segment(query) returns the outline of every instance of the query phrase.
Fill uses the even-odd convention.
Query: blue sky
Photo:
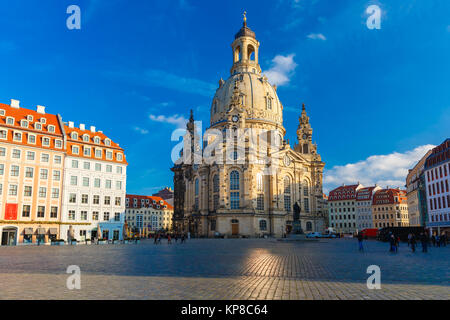
[[[326,163],[325,190],[343,182],[356,180],[401,186],[406,171],[426,149],[443,141],[450,134],[450,1],[428,0],[381,1],[339,0],[198,1],[190,0],[133,1],[119,0],[55,0],[50,1],[2,1],[0,27],[0,101],[7,104],[11,98],[19,99],[23,107],[34,108],[38,104],[46,106],[48,112],[61,114],[64,120],[96,126],[124,148],[129,162],[127,188],[128,193],[150,194],[167,185],[172,185],[170,152],[176,143],[170,141],[170,135],[189,115],[189,109],[194,109],[195,118],[208,125],[210,104],[219,79],[228,77],[232,61],[230,44],[242,23],[242,11],[247,10],[248,23],[260,42],[260,61],[262,69],[279,85],[278,94],[285,108],[284,122],[290,141],[294,143],[301,103],[306,102],[319,152]],[[365,8],[375,3],[382,9],[381,29],[367,29]],[[66,28],[67,8],[71,3],[81,7],[81,30],[70,30]]]

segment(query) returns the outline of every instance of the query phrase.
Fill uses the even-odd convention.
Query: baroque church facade
[[[174,176],[174,204],[173,225],[176,232],[188,232],[195,237],[235,236],[258,237],[265,235],[280,237],[293,232],[293,225],[300,226],[302,231],[322,231],[325,226],[321,206],[323,202],[322,179],[324,165],[317,151],[317,145],[312,142],[312,128],[303,104],[297,131],[298,143],[292,148],[284,138],[286,131],[283,125],[283,106],[278,98],[276,86],[269,83],[267,78],[262,74],[258,61],[260,43],[256,39],[255,33],[247,26],[245,16],[243,26],[236,35],[232,44],[233,60],[230,77],[225,81],[221,79],[212,101],[210,127],[217,132],[223,132],[223,140],[214,147],[227,149],[222,154],[227,161],[217,160],[217,153],[214,161],[206,161],[203,155],[205,148],[201,150],[201,161],[186,161],[186,157],[178,160],[172,169]],[[266,133],[266,141],[275,141],[276,148],[263,148],[262,152],[254,153],[250,152],[259,144],[247,136],[243,141],[245,147],[239,153],[228,147],[237,141],[235,136],[226,136],[226,132],[235,132],[241,130],[249,130]],[[191,117],[186,127],[190,137],[195,137],[195,121],[191,110]],[[198,143],[192,138],[191,148],[192,154],[199,150]]]

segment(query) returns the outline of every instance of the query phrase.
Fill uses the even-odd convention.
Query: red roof
[[[331,201],[352,200],[356,199],[356,190],[359,185],[350,185],[346,186],[341,186],[331,191],[330,191],[328,200]]]
[[[126,207],[129,208],[149,208],[151,207],[158,210],[157,205],[163,206],[166,205],[166,209],[169,210],[173,210],[173,206],[160,197],[154,196],[135,195],[127,194],[125,199],[130,199],[126,203]],[[137,199],[137,206],[135,207],[133,206],[134,200],[135,199]],[[157,202],[154,205],[153,201]],[[149,200],[147,204],[146,200]],[[143,202],[140,200],[144,200],[144,201]],[[163,209],[165,208],[161,208],[159,209]]]
[[[383,189],[375,192],[372,203],[373,205],[394,204],[407,203],[407,199],[406,192],[405,190],[395,189]],[[397,197],[397,201],[395,201],[396,199]]]
[[[365,201],[373,199],[372,198],[372,193],[374,188],[375,190],[376,186],[371,186],[373,187],[368,187],[362,188],[357,191],[356,197],[356,201]]]

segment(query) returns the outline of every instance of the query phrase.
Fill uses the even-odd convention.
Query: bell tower
[[[233,56],[233,65],[231,69],[231,75],[241,72],[249,72],[259,74],[261,73],[261,69],[259,65],[258,58],[258,54],[260,43],[256,40],[255,33],[251,29],[247,27],[247,23],[246,12],[244,12],[243,17],[243,26],[235,36],[235,39],[232,44]]]
[[[312,133],[313,131],[309,122],[309,118],[306,112],[305,105],[303,102],[302,107],[302,112],[299,118],[299,123],[297,131],[297,136],[299,144],[296,149],[298,149],[297,151],[303,154],[312,154],[316,153],[317,149],[316,145],[312,143]]]

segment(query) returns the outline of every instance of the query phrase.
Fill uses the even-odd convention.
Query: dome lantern
[[[243,25],[242,27],[235,36],[235,39],[232,44],[233,54],[233,65],[231,69],[231,75],[240,72],[250,72],[258,74],[262,73],[258,61],[258,57],[259,43],[256,39],[255,33],[251,29],[247,27],[247,21],[246,12],[244,12]]]

